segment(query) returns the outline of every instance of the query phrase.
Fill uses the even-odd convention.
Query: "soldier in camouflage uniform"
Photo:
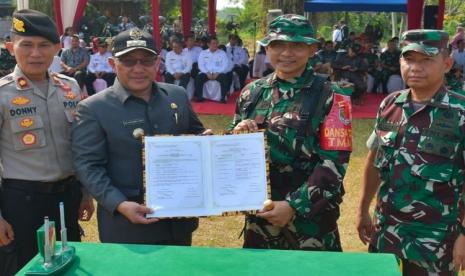
[[[460,94],[464,94],[463,87],[463,75],[461,66],[457,67],[454,67],[445,75],[447,88],[451,90]]]
[[[342,251],[337,225],[339,208],[344,192],[342,184],[350,156],[351,146],[351,128],[340,132],[342,139],[338,140],[338,147],[334,144],[323,146],[319,137],[323,130],[329,131],[329,127],[320,127],[332,109],[333,104],[343,107],[341,116],[346,124],[350,125],[350,103],[337,100],[340,95],[332,92],[340,88],[316,76],[308,60],[315,53],[317,40],[313,38],[313,27],[302,15],[284,15],[277,18],[270,23],[268,34],[260,43],[267,48],[267,54],[271,63],[276,69],[275,73],[254,82],[244,88],[237,102],[236,113],[230,127],[233,132],[264,130],[270,147],[270,175],[272,199],[274,203],[274,209],[267,211],[263,210],[255,216],[251,215],[246,217],[244,248],[263,248]],[[312,96],[319,95],[319,100],[314,102],[314,113],[303,115],[304,106],[307,106],[307,87],[318,79],[322,80],[319,89],[311,90]]]
[[[15,60],[14,56],[12,56],[6,48],[1,48],[0,51],[0,77],[6,76],[7,75],[13,72],[13,70],[16,64],[16,60]]]
[[[358,44],[353,44],[347,47],[347,54],[343,55],[339,55],[332,64],[332,67],[336,75],[342,79],[345,79],[350,82],[354,84],[354,92],[352,95],[354,105],[358,105],[362,104],[363,96],[366,92],[367,88],[366,81],[366,73],[368,69],[368,65],[362,54],[360,54],[361,46]]]
[[[339,49],[346,50],[348,49],[348,47],[355,43],[356,43],[356,37],[355,32],[350,32],[349,35],[349,37],[343,40],[339,48]]]
[[[382,103],[379,109],[375,128],[367,143],[369,150],[365,168],[362,195],[359,210],[357,226],[360,238],[364,243],[368,242],[370,252],[386,252],[393,253],[402,260],[404,275],[455,275],[454,271],[465,266],[465,229],[463,225],[463,203],[465,136],[465,97],[446,89],[444,85],[444,74],[450,70],[453,62],[447,51],[448,36],[446,32],[437,30],[410,30],[402,35],[401,69],[402,77],[410,88],[390,94]],[[374,220],[369,216],[369,205],[376,192],[378,196]]]
[[[380,57],[381,66],[382,70],[381,75],[381,79],[383,87],[383,92],[387,94],[387,84],[390,76],[395,75],[400,75],[400,65],[399,63],[400,51],[397,47],[394,39],[390,39],[387,44],[387,50],[382,53]]]
[[[373,47],[373,43],[371,42],[366,42],[365,45],[365,52],[362,54],[366,61],[368,65],[368,69],[367,73],[372,76],[374,80],[374,84],[371,90],[366,92],[372,92],[376,93],[379,83],[380,85],[381,79],[381,71],[379,70],[380,64],[380,60],[378,55]]]

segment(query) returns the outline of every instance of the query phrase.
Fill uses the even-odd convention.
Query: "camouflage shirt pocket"
[[[46,140],[43,121],[41,117],[36,115],[37,116],[30,116],[12,119],[10,120],[10,124],[14,149],[19,151],[24,150],[30,149],[39,148],[46,146]]]
[[[379,169],[388,169],[390,162],[394,155],[396,139],[398,133],[395,131],[384,131],[377,129],[376,133],[377,135],[378,147],[374,163],[374,166]]]
[[[451,179],[454,167],[454,160],[456,157],[458,150],[460,144],[457,139],[452,136],[440,133],[432,134],[428,130],[424,130],[420,138],[414,158],[411,174],[427,180],[438,182],[449,182]]]

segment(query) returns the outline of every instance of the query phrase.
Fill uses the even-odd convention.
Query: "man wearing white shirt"
[[[190,72],[192,68],[192,61],[190,56],[188,52],[183,51],[182,44],[180,41],[173,41],[172,46],[173,50],[167,53],[165,63],[166,68],[165,77],[165,82],[173,84],[176,79],[180,81],[179,85],[186,89],[190,79]]]
[[[457,41],[457,49],[452,50],[452,54],[451,54],[454,61],[454,66],[457,67],[461,67],[459,68],[463,70],[465,65],[465,52],[464,50],[465,44],[464,40],[461,40]]]
[[[241,89],[245,86],[245,81],[249,70],[248,65],[248,58],[247,54],[244,49],[238,45],[238,41],[239,37],[232,33],[229,37],[229,46],[226,47],[227,51],[230,55],[233,66],[232,71],[236,73],[239,77]]]
[[[91,56],[90,61],[87,67],[88,73],[86,79],[86,88],[89,95],[92,95],[96,93],[93,84],[96,79],[102,79],[106,81],[108,87],[113,85],[115,79],[115,75],[108,61],[112,56],[111,52],[108,51],[108,45],[105,38],[99,38],[98,43],[98,52],[92,55]]]
[[[183,51],[189,53],[190,57],[191,57],[192,63],[191,77],[195,78],[197,75],[199,71],[198,66],[198,60],[200,53],[203,49],[200,47],[195,45],[195,39],[194,35],[189,35],[186,39],[186,46]]]
[[[337,24],[333,26],[332,40],[334,44],[341,43],[342,41],[342,34],[340,29],[338,25]]]
[[[218,49],[218,39],[215,37],[209,37],[208,48],[200,53],[198,62],[199,68],[199,73],[195,79],[195,95],[198,101],[203,101],[203,84],[209,80],[216,80],[220,83],[221,87],[221,102],[225,103],[226,94],[228,89],[227,84],[227,78],[226,74],[229,64],[228,58],[226,52]]]
[[[129,18],[130,17],[124,16],[121,18],[121,22],[118,26],[120,32],[122,32],[131,29],[135,27],[135,26],[132,22],[131,23]]]
[[[225,72],[224,72],[226,76],[226,86],[228,89],[230,88],[233,81],[233,72],[234,66],[232,54],[228,52],[226,47],[224,44],[220,44],[218,47],[218,48],[226,53],[228,65],[226,68]]]

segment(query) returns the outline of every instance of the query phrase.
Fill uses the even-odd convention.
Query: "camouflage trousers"
[[[272,225],[265,220],[254,216],[246,216],[245,220],[244,237],[244,241],[243,248],[270,249],[284,249],[297,250],[320,251],[336,251],[341,252],[342,250],[339,233],[337,228],[334,230],[325,234],[321,237],[314,237],[297,231],[296,228],[292,222],[283,228]]]
[[[397,257],[403,276],[452,276],[459,275],[454,271],[454,267],[452,263],[448,264],[447,270],[444,270],[444,266],[443,262],[433,262],[417,261],[413,261],[402,258]],[[380,252],[377,248],[370,244],[369,248],[369,252],[374,253],[378,253]]]

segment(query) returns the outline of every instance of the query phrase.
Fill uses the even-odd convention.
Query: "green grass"
[[[346,193],[341,208],[341,216],[339,220],[339,227],[344,251],[366,251],[366,247],[359,240],[355,226],[357,209],[359,200],[362,175],[363,168],[367,151],[365,143],[372,130],[374,120],[357,119],[353,121],[353,150],[344,183]],[[243,239],[239,237],[243,228],[243,216],[236,216],[234,217],[214,217],[201,219],[199,228],[194,234],[193,241],[193,245],[197,246],[220,247],[241,247]],[[206,115],[199,117],[207,128],[213,129],[215,133],[222,133],[231,120],[231,117],[227,116]],[[85,241],[98,241],[98,236],[96,226],[95,215],[90,222],[82,223],[86,233]]]

